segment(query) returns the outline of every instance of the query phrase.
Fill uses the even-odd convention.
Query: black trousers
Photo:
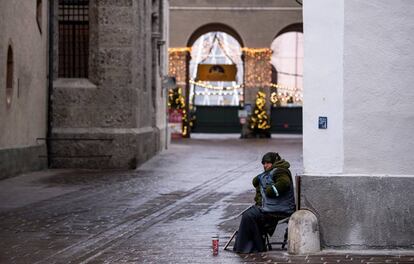
[[[284,216],[267,213],[262,212],[258,206],[253,206],[243,213],[233,250],[238,253],[247,253],[262,252],[266,251],[266,245],[264,235],[267,234],[272,235],[276,227],[278,221],[287,216]]]

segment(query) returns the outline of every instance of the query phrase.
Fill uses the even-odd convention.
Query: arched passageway
[[[243,100],[244,64],[242,57],[242,47],[238,40],[231,35],[223,31],[212,31],[202,35],[195,41],[191,47],[191,59],[189,63],[189,100],[190,112],[193,116],[192,132],[209,132],[236,133],[240,132],[240,125],[237,114],[240,104]],[[234,74],[229,72],[235,70]]]
[[[232,131],[224,131],[212,126],[209,132],[221,133],[226,132],[241,133],[243,137],[255,137],[255,133],[246,127],[251,127],[249,116],[255,109],[258,92],[265,94],[266,106],[260,113],[266,112],[270,115],[271,97],[271,88],[279,83],[272,76],[271,56],[272,52],[270,45],[275,36],[284,32],[294,30],[297,25],[301,26],[301,9],[295,2],[291,5],[282,7],[275,3],[265,9],[246,7],[233,7],[234,3],[227,3],[230,5],[213,11],[204,5],[196,5],[190,10],[182,6],[173,6],[171,16],[171,27],[169,55],[170,59],[170,67],[169,74],[176,78],[178,87],[182,87],[183,95],[188,103],[188,112],[192,111],[196,116],[187,118],[189,125],[192,119],[195,126],[187,128],[193,132],[199,132],[200,112],[204,107],[213,107],[220,110],[217,114],[222,116],[226,115],[223,110],[227,107],[234,107],[233,118],[236,129]],[[229,35],[236,40],[241,49],[240,56],[243,66],[236,69],[239,75],[243,70],[243,76],[238,78],[234,83],[225,84],[221,83],[202,83],[195,72],[195,59],[197,55],[194,51],[195,43],[201,39],[214,39],[214,31]],[[240,93],[235,93],[234,85],[240,85]],[[222,63],[207,59],[201,63]],[[206,49],[210,46],[217,46],[210,41],[210,45],[205,45]],[[205,85],[211,85],[211,89],[206,89]],[[200,87],[194,87],[196,82]],[[219,19],[218,13],[223,14]],[[195,108],[190,109],[191,103]],[[231,60],[223,63],[232,63]],[[232,12],[237,8],[238,12]],[[182,131],[188,131],[186,127]],[[277,72],[273,71],[276,77]],[[225,58],[226,54],[221,54]]]
[[[271,115],[271,131],[274,133],[302,133],[303,81],[303,29],[302,24],[292,24],[281,30],[276,36],[271,45],[272,54],[271,58],[272,70],[272,82],[270,87]]]

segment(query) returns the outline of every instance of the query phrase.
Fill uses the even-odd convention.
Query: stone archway
[[[272,103],[270,110],[271,114],[271,129],[273,133],[302,133],[302,114],[303,92],[303,23],[295,23],[285,27],[278,32],[272,42],[271,47],[272,51],[271,62],[272,67],[274,67],[276,76],[272,76],[277,82],[272,81],[270,92],[270,96]]]
[[[170,69],[169,74],[175,76],[178,86],[185,88],[188,82],[186,61],[190,59],[186,53],[189,54],[190,48],[197,38],[204,34],[215,30],[225,32],[231,35],[237,39],[243,48],[244,74],[244,101],[245,109],[251,109],[255,104],[258,91],[264,92],[268,95],[269,88],[272,81],[272,71],[270,62],[271,51],[269,45],[273,39],[276,33],[282,30],[289,25],[297,23],[302,21],[302,8],[295,2],[281,5],[280,3],[267,3],[265,7],[257,3],[251,3],[241,6],[235,2],[227,2],[217,7],[209,3],[202,2],[194,3],[191,7],[175,3],[170,6],[170,56]],[[175,61],[179,60],[179,63],[174,63],[171,59],[173,56]]]
[[[241,129],[238,114],[239,105],[243,102],[244,91],[243,87],[244,77],[243,41],[238,33],[233,29],[225,24],[217,23],[213,23],[202,26],[193,32],[188,41],[188,47],[191,48],[191,55],[188,61],[189,69],[187,73],[189,82],[186,87],[188,87],[186,95],[187,103],[190,108],[190,113],[195,116],[192,129],[192,132],[206,133],[210,132],[219,133],[239,133]],[[222,82],[218,81],[211,81],[203,82],[197,80],[197,65],[206,63],[209,64],[232,64],[236,66],[237,71],[235,80]]]
[[[239,46],[243,48],[244,42],[240,35],[236,30],[226,24],[218,23],[208,23],[194,30],[187,40],[187,46],[183,48],[169,48],[169,58],[170,70],[169,74],[175,76],[178,87],[183,88],[183,94],[185,95],[186,103],[186,113],[190,113],[190,72],[191,50],[192,47],[200,37],[211,32],[219,32],[224,33],[235,39]],[[231,117],[235,113],[232,123],[235,125],[239,126],[237,113],[237,106],[233,106],[229,108],[236,108],[229,110],[232,112]],[[190,118],[185,118],[188,124],[184,123],[183,131],[189,131],[189,124]],[[187,137],[190,135],[183,132],[183,137]],[[244,83],[244,76],[242,76],[240,82]],[[244,64],[243,57],[240,58]],[[237,132],[241,129],[238,127]]]
[[[224,32],[230,35],[236,39],[239,43],[241,47],[244,47],[244,43],[243,40],[236,30],[229,26],[225,24],[221,23],[211,23],[202,26],[195,30],[189,38],[187,43],[187,47],[191,47],[198,38],[203,35],[209,32],[219,31]]]
[[[293,23],[283,28],[275,35],[274,39],[283,34],[289,32],[296,31],[294,32],[299,32],[303,33],[303,23]]]

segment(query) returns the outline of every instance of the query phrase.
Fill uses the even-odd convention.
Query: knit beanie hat
[[[273,152],[269,152],[265,154],[262,158],[262,164],[266,163],[264,162],[272,163],[272,164],[277,161],[281,159],[281,158],[278,153]]]

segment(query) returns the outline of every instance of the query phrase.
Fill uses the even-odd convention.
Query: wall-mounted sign
[[[236,78],[237,68],[235,64],[198,64],[197,73],[197,80],[202,81],[236,81]]]
[[[327,117],[321,116],[319,116],[318,121],[318,128],[321,129],[327,129],[327,121],[328,123]]]

